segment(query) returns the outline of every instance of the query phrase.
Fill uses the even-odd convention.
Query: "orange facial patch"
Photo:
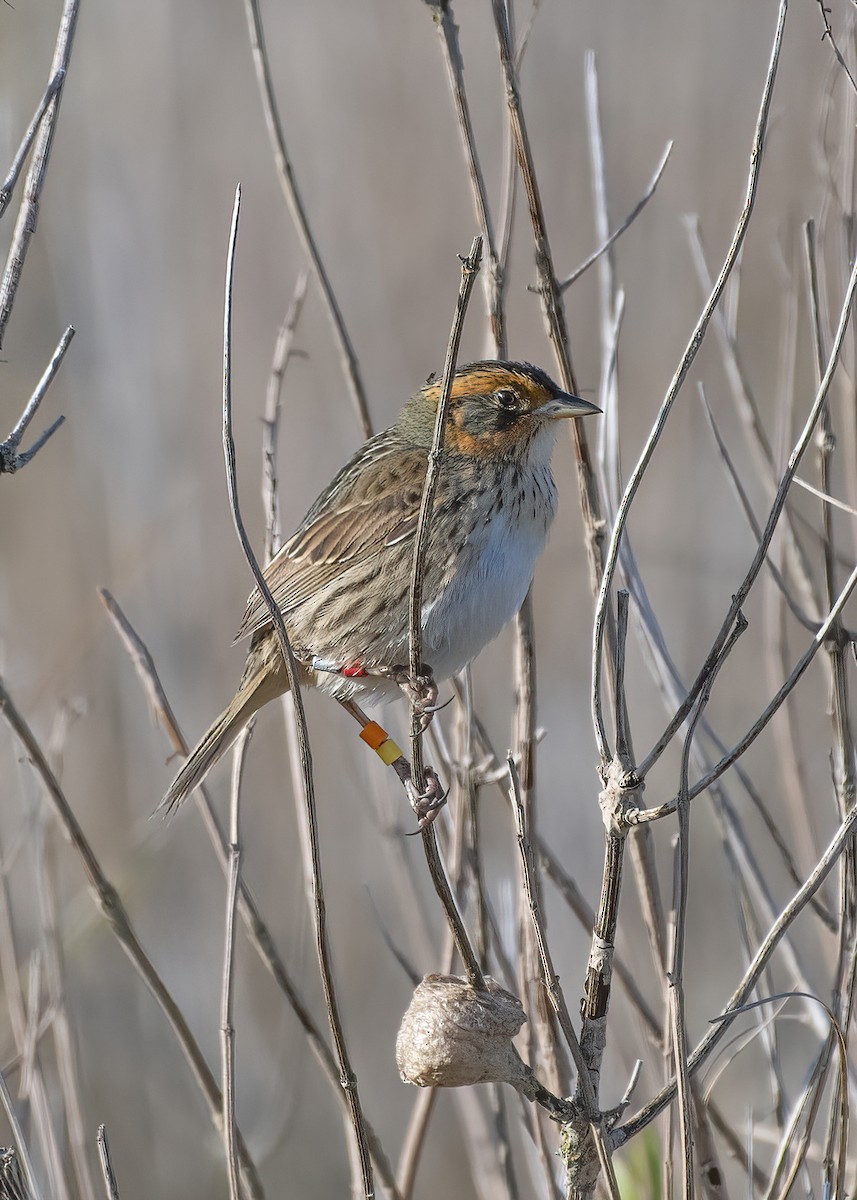
[[[451,393],[452,399],[471,394],[482,394],[486,395],[505,387],[512,388],[525,399],[529,408],[535,410],[552,398],[552,394],[538,381],[525,373],[498,366],[481,366],[459,372],[454,376]],[[440,400],[442,389],[442,381],[439,377],[423,391],[433,405],[437,406]]]

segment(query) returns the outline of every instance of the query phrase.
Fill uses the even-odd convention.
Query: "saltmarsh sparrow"
[[[525,363],[481,361],[460,368],[454,376],[441,465],[425,559],[422,610],[422,648],[430,681],[447,679],[471,661],[517,611],[528,589],[557,506],[551,463],[558,419],[600,412],[596,406],[562,391],[542,370]],[[265,569],[266,582],[282,613],[302,681],[340,698],[370,702],[391,698],[408,686],[408,611],[414,540],[441,389],[439,380],[431,380],[407,403],[395,425],[369,439],[319,496],[297,530]],[[236,639],[252,637],[238,692],[190,755],[162,802],[172,810],[197,786],[259,708],[288,690],[288,678],[264,597],[253,590]]]

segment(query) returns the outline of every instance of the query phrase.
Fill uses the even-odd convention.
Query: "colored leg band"
[[[375,751],[386,765],[390,765],[397,759],[402,756],[402,751],[377,722],[371,721],[361,730],[359,737]]]

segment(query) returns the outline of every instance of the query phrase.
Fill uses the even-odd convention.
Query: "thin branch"
[[[106,877],[34,735],[14,704],[5,685],[0,678],[0,711],[24,749],[44,788],[51,807],[65,835],[81,861],[93,899],[125,952],[165,1016],[179,1043],[196,1081],[205,1098],[209,1114],[216,1128],[220,1128],[222,1112],[222,1096],[205,1058],[180,1009],[143,948],[118,893]],[[264,1193],[254,1165],[243,1139],[239,1136],[239,1153],[249,1195],[260,1200]]]
[[[535,931],[545,986],[579,1074],[579,1086],[584,1102],[586,1119],[597,1124],[600,1118],[597,1098],[582,1049],[573,1027],[569,1010],[556,973],[546,938],[538,900],[533,887],[533,850],[526,827],[523,806],[521,802],[519,776],[514,760],[510,754],[507,759],[509,774],[509,793],[516,829],[521,861],[522,879],[529,905],[531,919]]]
[[[829,11],[823,0],[817,0],[817,2],[824,28],[822,40],[827,39],[831,46],[838,64],[842,69],[853,91],[857,94],[857,83],[836,42],[829,19]]]
[[[290,305],[278,334],[266,395],[265,414],[263,420],[263,445],[262,496],[266,522],[265,545],[265,561],[269,563],[280,548],[280,532],[276,462],[276,452],[281,411],[281,393],[285,371],[294,352],[293,344],[296,327],[300,317],[306,295],[308,279],[308,272],[302,272],[297,280]]]
[[[820,413],[825,403],[837,367],[849,321],[857,287],[857,261],[855,261],[841,311],[839,323],[824,375],[803,429],[790,456],[767,519],[763,534],[744,579],[735,593],[722,626],[696,679],[662,735],[638,769],[643,778],[658,759],[676,731],[683,723],[700,689],[728,634],[735,617],[745,600],[764,562],[786,500],[791,483],[811,438]],[[830,614],[824,624],[831,620]]]
[[[571,286],[612,247],[634,222],[654,194],[669,160],[674,143],[671,139],[667,144],[653,176],[640,199],[624,220],[620,224],[571,274],[557,285],[562,293]]]
[[[368,438],[372,433],[372,426],[356,353],[352,344],[330,280],[321,258],[297,184],[292,164],[285,141],[284,130],[277,105],[258,0],[244,0],[254,65],[278,179],[304,251],[316,274],[341,355],[343,370],[349,386],[363,437]]]
[[[687,799],[693,799],[704,791],[738,759],[742,756],[768,724],[809,666],[818,650],[826,641],[840,614],[857,584],[857,568],[855,568],[818,632],[788,677],[760,716],[734,747],[722,757],[708,773],[689,790]],[[659,818],[675,811],[678,801],[674,799],[654,809],[640,810],[629,815],[631,823],[640,823]]]
[[[762,530],[753,511],[751,502],[739,473],[733,461],[708,401],[703,383],[699,381],[698,392],[707,424],[715,443],[717,450],[750,529],[757,542],[762,538]],[[766,562],[772,577],[792,615],[805,628],[813,632],[817,630],[818,622],[810,619],[801,609],[795,600],[787,583],[772,556],[767,555]]]
[[[799,476],[795,475],[793,482],[811,494],[822,500],[825,503],[847,513],[852,516],[857,516],[857,509],[819,489],[815,487]]]
[[[423,673],[422,656],[422,594],[425,559],[433,513],[433,507],[442,464],[444,436],[451,399],[452,384],[464,320],[472,288],[481,265],[482,236],[477,234],[467,258],[462,260],[460,288],[448,344],[435,422],[432,445],[428,455],[426,473],[414,541],[408,612],[409,646],[409,666],[411,678],[415,680]],[[411,738],[413,781],[418,794],[425,790],[425,777],[422,760],[422,724],[417,708],[412,705],[412,729]]]
[[[821,886],[854,835],[857,824],[857,805],[840,825],[828,847],[803,885],[776,918],[737,987],[709,1032],[701,1041],[688,1059],[688,1070],[693,1073],[706,1061],[719,1043],[751,993],[784,935]],[[667,1107],[675,1095],[675,1081],[672,1081],[632,1118],[613,1132],[613,1148],[618,1148],[639,1132]]]
[[[525,191],[533,234],[537,281],[548,337],[554,351],[563,388],[574,394],[577,390],[562,297],[558,284],[521,99],[517,72],[504,0],[491,0],[506,98],[510,131]],[[605,528],[588,442],[582,423],[573,421],[571,432],[576,462],[578,489],[584,523],[586,548],[593,594],[597,591],[603,573]]]
[[[721,351],[725,373],[730,383],[734,405],[747,435],[749,447],[762,477],[772,492],[776,492],[777,480],[775,456],[765,430],[761,414],[739,351],[733,323],[722,308],[718,308],[714,315],[714,329]],[[810,563],[798,537],[796,524],[787,508],[782,535],[788,556],[809,612],[817,619],[822,607],[821,599],[815,593]],[[783,376],[779,394],[792,398],[794,394],[793,384],[795,339],[793,335],[797,317],[795,306],[787,304],[783,329]],[[685,221],[693,259],[703,295],[709,295],[713,282],[706,258],[698,217],[688,217]],[[733,285],[737,284],[739,276],[737,268],[729,282]],[[726,294],[727,298],[738,289],[734,286]],[[788,418],[784,414],[783,425],[787,427]]]
[[[233,1019],[235,936],[236,916],[240,874],[240,858],[239,813],[242,780],[247,751],[255,725],[252,720],[241,731],[234,747],[230,811],[229,858],[226,893],[226,910],[221,1000],[222,1088],[224,1104],[223,1125],[224,1145],[228,1170],[230,1200],[239,1200],[239,1164],[236,1149],[235,1080],[235,1034]]]
[[[119,1200],[119,1190],[112,1164],[106,1126],[102,1124],[98,1126],[97,1141],[98,1152],[105,1184],[107,1200]]]
[[[242,874],[239,880],[239,910],[249,940],[293,1011],[303,1029],[313,1053],[331,1087],[336,1100],[348,1109],[347,1093],[342,1088],[339,1067],[307,1004],[300,994],[276,948],[273,937]],[[179,727],[148,650],[111,594],[105,589],[99,589],[99,595],[130,658],[140,679],[157,723],[162,726],[175,752],[186,759],[190,748]],[[228,871],[228,846],[204,783],[194,793],[202,820],[224,874]],[[395,1180],[393,1170],[374,1131],[364,1118],[376,1171],[386,1187],[395,1192]]]
[[[774,41],[753,141],[745,201],[730,246],[711,294],[701,313],[642,452],[622,496],[609,544],[596,609],[593,646],[592,714],[599,754],[604,765],[612,758],[603,719],[600,682],[604,649],[603,645],[609,598],[618,561],[620,546],[631,505],[660,440],[673,406],[704,338],[710,320],[737,259],[755,204],[773,89],[780,57],[788,0],[780,0]],[[730,614],[726,629],[715,647],[718,654],[741,604],[736,604]],[[692,704],[716,656],[713,652],[690,702]],[[674,727],[680,726],[690,705]]]
[[[223,444],[230,506],[238,538],[257,587],[267,606],[276,632],[287,673],[294,703],[312,856],[312,876],[315,905],[313,912],[318,960],[329,1020],[339,1063],[343,1088],[347,1091],[354,1138],[359,1159],[363,1190],[366,1197],[373,1196],[373,1172],[356,1079],[351,1066],[336,998],[328,938],[320,856],[312,761],[306,720],[296,665],[281,612],[273,598],[251,547],[241,515],[238,499],[235,449],[232,431],[231,374],[232,283],[241,194],[240,184],[236,189],[227,257],[223,336]]]
[[[429,453],[426,476],[415,537],[409,601],[409,667],[412,680],[422,675],[421,651],[422,633],[422,590],[424,563],[436,490],[442,463],[444,433],[450,401],[455,364],[469,298],[480,266],[482,237],[477,234],[467,258],[462,261],[462,273],[460,289],[448,345],[431,449]],[[469,980],[475,989],[485,988],[482,972],[468,938],[444,874],[435,834],[430,822],[426,818],[422,823],[422,835],[426,856],[433,882],[443,905]],[[425,787],[425,774],[422,761],[422,728],[420,716],[414,704],[411,716],[412,781],[417,794],[423,794]]]
[[[397,1169],[397,1183],[403,1200],[411,1200],[416,1174],[429,1125],[429,1120],[437,1098],[438,1088],[427,1087],[420,1090],[410,1117],[405,1140],[403,1144]]]
[[[66,1003],[66,988],[62,938],[58,925],[55,889],[55,863],[46,861],[48,851],[44,827],[47,820],[39,814],[34,837],[30,838],[34,849],[36,884],[40,902],[42,926],[42,957],[49,1004],[54,1011],[51,1027],[68,1139],[65,1149],[71,1159],[74,1177],[83,1200],[94,1200],[94,1187],[89,1166],[86,1123],[82,1107],[80,1068],[73,1024]],[[59,723],[61,741],[68,721],[62,718]],[[56,762],[59,753],[53,755]]]
[[[48,365],[17,423],[4,442],[0,443],[0,474],[12,474],[29,462],[64,422],[65,417],[61,415],[38,437],[29,450],[19,454],[18,448],[24,434],[56,375],[75,332],[73,327],[69,326],[65,331]]]
[[[456,112],[461,143],[470,178],[476,219],[483,236],[487,260],[483,276],[483,283],[494,354],[500,359],[506,356],[506,338],[503,306],[504,276],[498,256],[484,178],[476,147],[475,138],[464,81],[464,68],[456,24],[448,0],[425,0],[438,30],[450,92]]]
[[[41,122],[51,101],[62,85],[66,72],[64,68],[60,68],[50,80],[24,136],[6,177],[0,186],[0,219],[4,215],[12,194]]]
[[[16,1166],[19,1172],[23,1170],[24,1180],[28,1190],[24,1200],[42,1200],[42,1194],[38,1186],[32,1162],[23,1129],[3,1075],[0,1072],[0,1103],[6,1115],[15,1145],[16,1157]]]
[[[30,242],[37,224],[41,195],[44,186],[63,90],[63,78],[48,103],[47,109],[40,122],[34,145],[31,163],[25,179],[23,197],[16,221],[0,285],[0,348],[2,346]],[[50,80],[54,79],[60,71],[67,72],[69,64],[80,0],[65,0],[50,70]]]
[[[748,625],[740,612],[739,619],[700,695],[686,734],[682,751],[680,774],[680,792],[677,805],[679,830],[677,844],[675,878],[674,931],[668,997],[677,1088],[679,1128],[683,1154],[683,1194],[686,1200],[693,1200],[694,1181],[692,1093],[687,1061],[687,1035],[684,1000],[684,955],[689,894],[689,843],[690,839],[689,770],[691,750],[697,727],[710,698],[716,676],[729,653]]]

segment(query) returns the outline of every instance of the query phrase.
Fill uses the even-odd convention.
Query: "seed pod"
[[[418,1086],[458,1087],[485,1082],[507,1082],[532,1101],[540,1089],[530,1069],[521,1059],[511,1040],[527,1019],[519,1000],[490,977],[485,977],[486,991],[477,991],[462,977],[432,974],[425,977],[415,990],[411,1003],[403,1018],[396,1044],[396,1059],[402,1079]]]

